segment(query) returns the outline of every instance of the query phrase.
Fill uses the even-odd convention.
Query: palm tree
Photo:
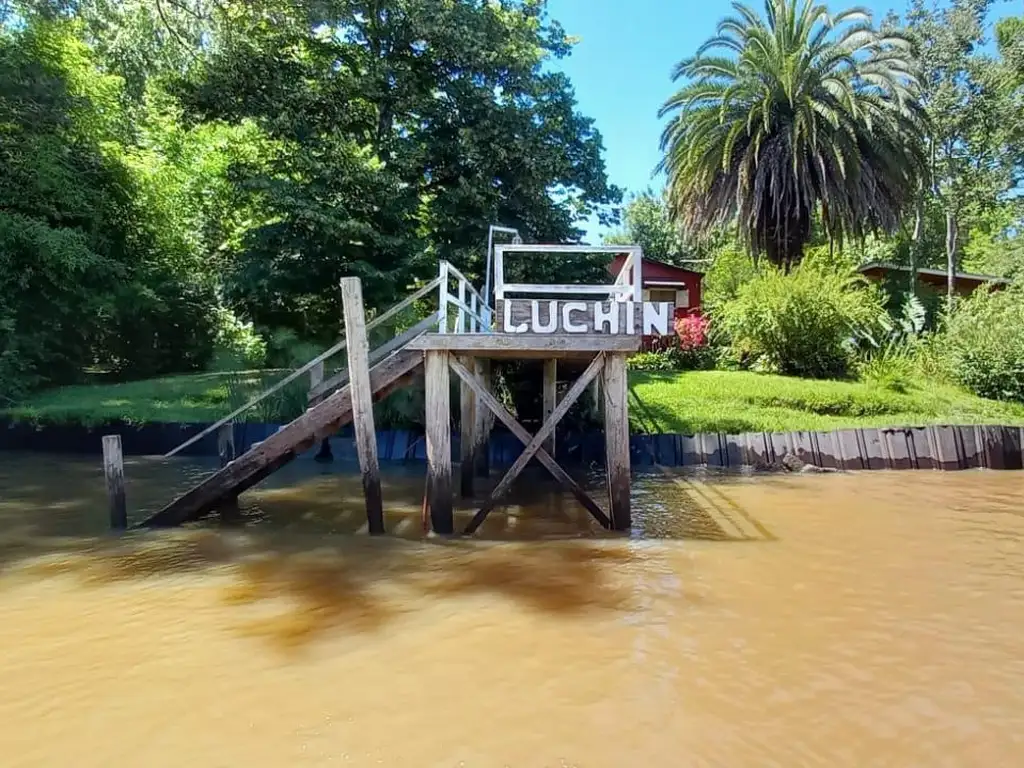
[[[925,168],[921,137],[925,119],[916,99],[917,86],[910,43],[898,33],[875,31],[868,12],[857,7],[834,15],[811,0],[766,0],[764,19],[744,4],[733,3],[736,15],[720,21],[715,35],[675,68],[672,79],[689,81],[664,104],[659,116],[672,115],[662,135],[663,160],[658,167],[667,172],[671,213],[684,230],[700,235],[734,220],[754,255],[763,254],[787,270],[799,260],[817,214],[831,243],[877,231],[894,232],[907,202],[912,198]]]

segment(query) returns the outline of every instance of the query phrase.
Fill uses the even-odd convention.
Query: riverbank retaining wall
[[[632,466],[704,466],[720,468],[773,468],[788,455],[820,468],[846,470],[909,469],[957,470],[974,468],[1023,469],[1024,427],[983,425],[874,428],[851,429],[826,432],[804,432],[680,435],[632,435],[631,441]],[[101,455],[101,437],[105,434],[120,434],[125,455],[162,455],[204,429],[206,424],[114,424],[92,427],[76,425],[34,425],[23,422],[0,422],[0,450],[14,450]],[[381,461],[425,461],[425,443],[421,434],[407,430],[379,430],[378,450]],[[558,435],[558,460],[583,465],[604,463],[603,435],[599,432]],[[490,443],[490,459],[494,466],[511,465],[523,447],[511,433],[495,430]],[[241,423],[234,425],[235,444],[240,451],[272,434],[281,426],[273,424]],[[337,461],[355,460],[356,454],[350,427],[331,438],[332,453]],[[210,457],[217,456],[217,437],[213,433],[183,451],[185,456]],[[300,458],[314,458],[320,446],[315,446]],[[459,456],[458,435],[453,441],[453,456]]]

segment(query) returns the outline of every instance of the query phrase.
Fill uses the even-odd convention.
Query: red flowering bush
[[[708,322],[706,318],[699,314],[695,313],[676,318],[675,323],[675,331],[679,341],[679,349],[685,352],[697,350],[707,345],[707,336]]]

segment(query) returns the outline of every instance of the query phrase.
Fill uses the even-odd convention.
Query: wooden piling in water
[[[368,357],[369,353],[365,324],[365,317],[360,280],[356,278],[341,278],[341,284],[351,398],[357,453],[362,478],[369,533],[382,535],[385,531],[379,466],[373,411],[373,392],[370,382]]]
[[[547,421],[555,409],[557,396],[557,359],[552,358],[544,361],[543,374],[542,399],[543,412],[542,421]],[[555,434],[553,430],[549,437],[544,443],[544,448],[552,457],[556,457],[555,440]]]
[[[602,376],[602,388],[604,396],[604,429],[606,449],[606,467],[610,504],[609,515],[613,530],[626,531],[631,527],[630,493],[630,457],[627,388],[626,355],[619,353],[610,353],[607,357]]]
[[[452,471],[450,417],[450,378],[448,366],[448,353],[444,351],[426,351],[425,356],[425,418],[427,466],[427,499],[432,527],[436,533],[448,535],[454,533],[454,522],[451,475]]]
[[[225,466],[235,458],[234,431],[234,426],[233,422],[227,422],[218,429],[217,436],[217,447],[219,462],[221,467]]]
[[[115,530],[127,530],[127,513],[124,481],[122,447],[120,435],[104,435],[102,439],[104,472],[108,496],[111,528]]]
[[[477,407],[476,396],[471,387],[465,382],[460,382],[460,495],[465,498],[471,498],[474,494],[475,460],[477,418],[476,413]],[[465,357],[461,360],[468,369],[473,370],[475,366],[472,358]]]
[[[490,436],[495,416],[477,398],[477,402],[475,411],[476,423],[474,430],[474,447],[473,452],[475,471],[478,477],[488,477],[490,472]],[[491,362],[486,359],[477,357],[473,359],[474,365],[471,369],[484,390],[490,393],[491,389]]]

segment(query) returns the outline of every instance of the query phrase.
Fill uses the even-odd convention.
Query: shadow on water
[[[31,578],[71,577],[90,587],[153,581],[153,589],[164,589],[168,578],[204,576],[219,580],[220,600],[245,615],[244,631],[293,652],[333,633],[379,632],[405,615],[456,598],[504,599],[529,610],[572,617],[631,610],[631,590],[624,588],[622,576],[651,556],[632,539],[686,538],[716,541],[735,540],[685,485],[639,476],[634,484],[634,529],[627,535],[603,532],[570,495],[561,491],[541,469],[530,468],[516,485],[506,505],[495,510],[473,539],[424,538],[422,518],[423,467],[390,467],[385,476],[387,538],[354,535],[365,529],[365,510],[358,476],[345,467],[296,462],[242,499],[246,524],[230,528],[215,519],[182,529],[107,536],[103,477],[97,462],[49,456],[6,457],[0,466],[0,571]],[[209,462],[130,459],[125,467],[131,509],[155,508],[210,470]],[[478,487],[476,498],[459,503],[456,524],[463,527],[500,477],[496,472]],[[597,475],[579,479],[596,490],[599,503],[605,502]]]

